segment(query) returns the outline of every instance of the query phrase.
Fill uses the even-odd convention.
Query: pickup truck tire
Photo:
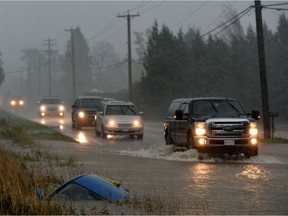
[[[248,152],[244,153],[245,157],[250,158],[252,156],[257,156],[258,154],[258,147],[254,148],[251,148]]]
[[[195,146],[193,137],[191,133],[192,132],[188,132],[187,135],[187,147],[186,145],[187,149],[196,149],[196,146]]]
[[[168,129],[166,129],[165,136],[165,144],[168,145],[172,145],[173,143],[173,141],[168,131]]]

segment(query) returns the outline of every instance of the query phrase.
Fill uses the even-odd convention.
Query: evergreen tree
[[[75,77],[76,87],[75,85],[76,92],[76,96],[85,94],[89,90],[92,88],[92,83],[91,62],[91,58],[89,54],[89,48],[87,42],[82,33],[79,27],[73,30],[74,44],[73,43],[74,48],[75,72]],[[66,91],[71,92],[70,97],[71,99],[73,96],[73,87],[72,56],[72,42],[70,38],[67,43],[65,54],[61,60],[61,67],[64,72],[64,77],[63,75],[62,82]]]

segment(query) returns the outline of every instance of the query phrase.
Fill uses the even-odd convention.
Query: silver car
[[[111,135],[128,135],[131,137],[137,136],[138,140],[143,138],[143,122],[141,116],[143,113],[138,111],[136,107],[133,103],[129,102],[121,101],[106,101],[101,104],[99,109],[95,117],[95,132],[96,136],[101,135],[101,137],[106,138]]]

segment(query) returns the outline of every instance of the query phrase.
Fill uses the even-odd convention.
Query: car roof
[[[89,190],[94,192],[94,193],[98,194],[105,199],[113,201],[114,200],[121,200],[125,199],[129,197],[129,192],[124,189],[123,187],[119,186],[117,186],[109,181],[95,174],[83,174],[75,177],[66,182],[49,195],[50,199],[51,198],[58,193],[64,188],[71,183],[75,183]]]
[[[127,101],[121,101],[113,100],[115,101],[111,100],[113,101],[105,101],[104,103],[108,105],[135,105],[131,102]]]
[[[180,98],[172,100],[174,101],[179,101],[188,102],[202,100],[236,100],[234,101],[238,100],[234,98],[220,97],[197,97],[193,98]]]
[[[105,99],[103,97],[97,96],[79,96],[75,99]]]
[[[53,96],[43,96],[39,99],[59,99],[59,97]]]

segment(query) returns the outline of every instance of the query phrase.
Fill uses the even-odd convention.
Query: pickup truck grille
[[[211,136],[215,136],[219,137],[224,136],[243,136],[247,135],[247,122],[211,122],[209,125],[209,131]]]

